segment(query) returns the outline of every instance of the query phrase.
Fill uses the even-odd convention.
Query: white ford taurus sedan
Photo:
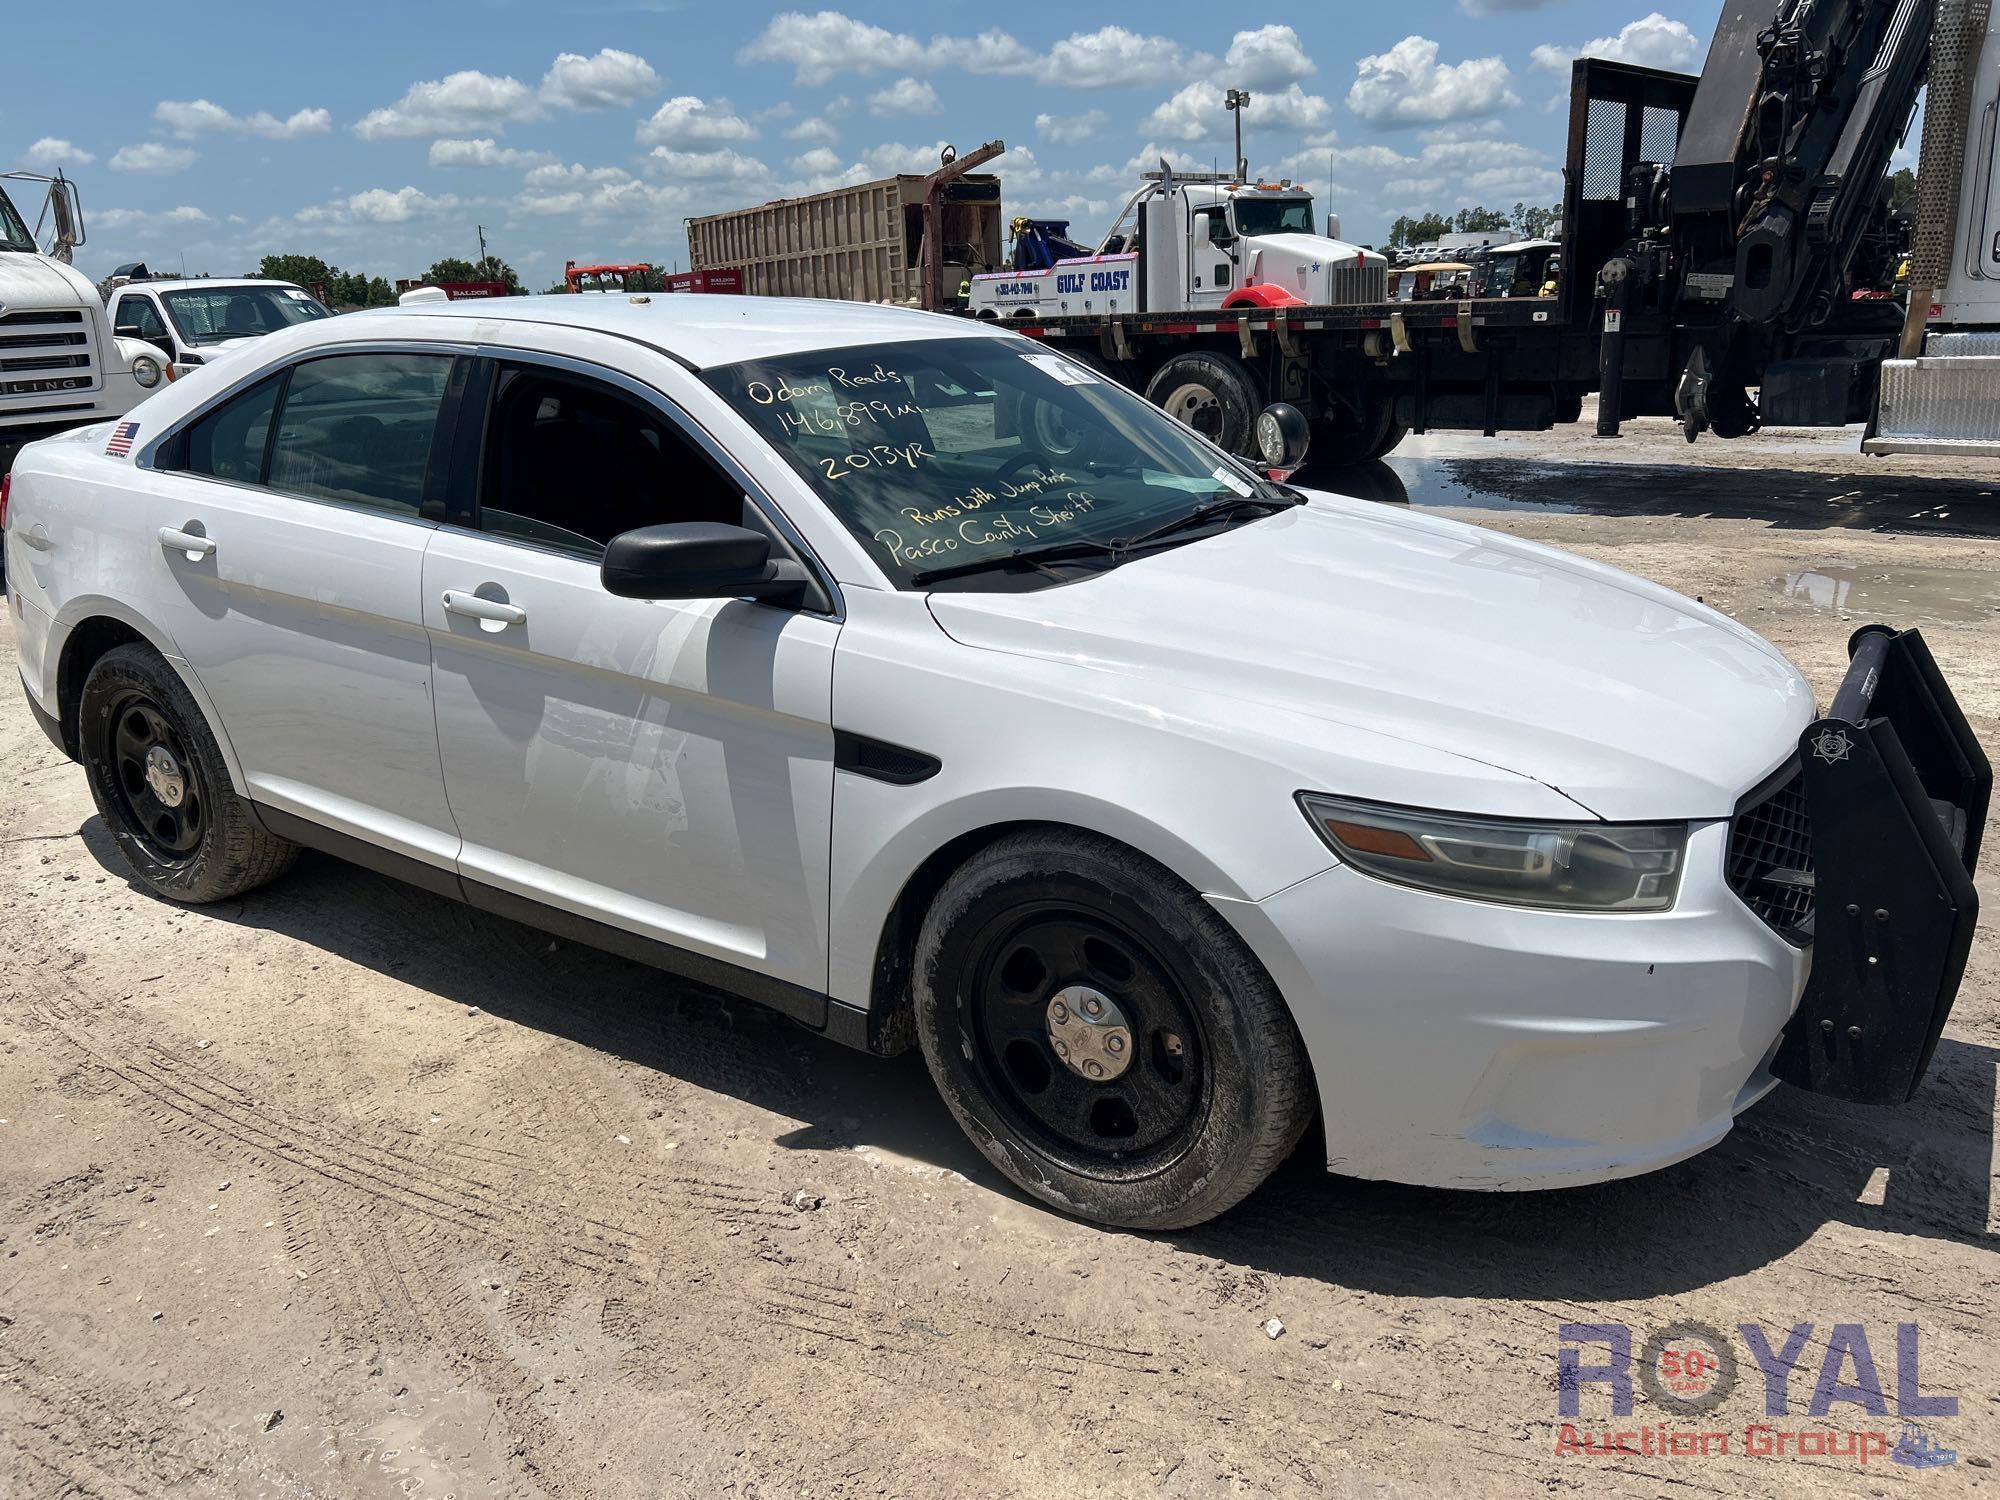
[[[679,297],[509,299],[358,314],[283,331],[160,392],[123,421],[31,445],[13,470],[4,559],[28,701],[88,782],[138,881],[171,901],[215,902],[276,878],[307,845],[775,1007],[835,1039],[886,1054],[918,1043],[956,1119],[1003,1173],[1056,1208],[1108,1223],[1161,1229],[1203,1221],[1255,1188],[1319,1116],[1334,1171],[1433,1185],[1517,1189],[1611,1179],[1700,1152],[1780,1077],[1856,1100],[1902,1100],[1917,1086],[1957,988],[1977,904],[1969,883],[1992,777],[1919,637],[1871,626],[1828,714],[1777,650],[1716,612],[1593,562],[1437,518],[1287,487],[1289,408],[1267,414],[1273,469],[1251,471],[1086,365],[975,322],[842,303]]]

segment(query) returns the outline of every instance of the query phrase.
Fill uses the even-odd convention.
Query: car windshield
[[[331,316],[330,311],[304,290],[287,286],[206,288],[166,291],[161,294],[170,316],[186,343],[197,345],[266,334],[299,323]]]
[[[1311,200],[1307,198],[1289,198],[1270,196],[1239,196],[1233,201],[1238,234],[1245,236],[1259,236],[1280,233],[1313,233]]]
[[[1071,359],[1020,339],[985,336],[864,346],[726,366],[705,372],[704,379],[780,453],[901,588],[1022,588],[1044,586],[1127,560],[1137,548],[1190,540],[1205,533],[1210,511],[1217,526],[1254,518],[1295,498],[1248,472],[1150,404]]]
[[[29,230],[4,191],[0,191],[0,250],[33,253],[37,248]]]

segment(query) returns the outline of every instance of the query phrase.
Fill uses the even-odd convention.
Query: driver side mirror
[[[1255,434],[1261,459],[1273,478],[1284,479],[1304,464],[1310,441],[1310,424],[1295,406],[1283,402],[1272,404],[1261,413],[1255,425]]]
[[[610,539],[599,571],[605,591],[621,597],[658,600],[687,600],[745,598],[788,607],[803,605],[808,593],[808,578],[796,562],[770,558],[770,539],[758,531],[720,523],[698,522],[654,525],[630,530]]]

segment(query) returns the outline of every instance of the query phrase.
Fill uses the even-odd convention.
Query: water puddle
[[[1792,572],[1771,580],[1769,586],[1788,602],[1825,612],[1893,618],[1906,623],[1962,623],[1988,621],[2000,610],[2000,574],[1966,569],[1906,567],[1870,568],[1825,564],[1818,568]]]

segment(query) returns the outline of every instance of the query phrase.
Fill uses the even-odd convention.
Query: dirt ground
[[[0,1496],[1003,1496],[1945,1494],[2000,1491],[2000,1276],[1994,1187],[2000,936],[1989,914],[1952,1022],[1915,1104],[1873,1111],[1779,1090],[1709,1154],[1651,1177],[1600,1188],[1502,1198],[1330,1179],[1316,1138],[1242,1209],[1194,1233],[1110,1234],[1049,1215],[1012,1193],[957,1134],[917,1061],[853,1056],[764,1014],[318,856],[240,905],[180,911],[131,888],[76,770],[45,743],[0,672]],[[1413,439],[1391,462],[1333,482],[1565,545],[1701,596],[1767,634],[1830,692],[1857,622],[1921,624],[1992,754],[2000,748],[2000,465],[1863,459],[1852,433],[1685,446],[1665,424],[1638,424],[1629,438]],[[1812,1325],[1784,1419],[1763,1417],[1763,1381],[1738,1339],[1743,1381],[1703,1426],[1733,1434],[1727,1454],[1601,1458],[1557,1453],[1559,1326],[1622,1322],[1634,1338],[1684,1318],[1719,1327]],[[1938,1469],[1742,1451],[1746,1426],[1896,1433],[1897,1324],[1917,1325],[1923,1394],[1957,1396],[1958,1412],[1923,1423],[1958,1462]],[[1892,1410],[1804,1410],[1837,1323],[1862,1325]],[[1596,1386],[1584,1392],[1584,1429],[1659,1427],[1647,1404],[1619,1423]],[[1991,852],[1980,880],[1991,914],[2000,904]]]

